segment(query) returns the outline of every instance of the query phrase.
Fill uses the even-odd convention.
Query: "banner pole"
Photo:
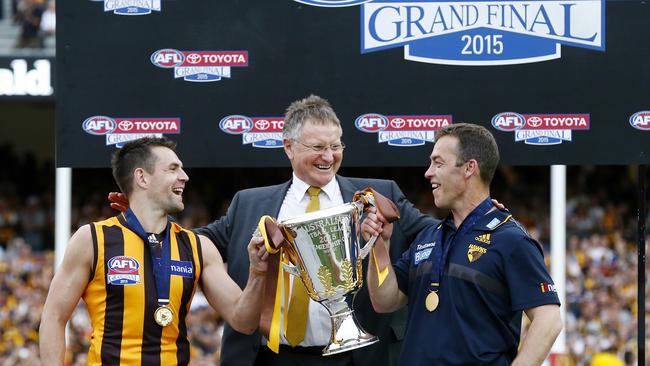
[[[637,285],[638,293],[637,300],[637,331],[638,365],[645,365],[645,301],[646,297],[645,288],[646,279],[645,275],[646,261],[645,234],[645,225],[647,212],[645,204],[646,196],[646,165],[638,165],[638,209],[637,213],[638,225],[638,261],[637,270],[638,274]]]
[[[551,273],[561,304],[560,310],[563,323],[566,318],[566,268],[566,165],[551,165],[551,229]],[[566,330],[563,328],[553,345],[551,353],[556,354],[562,354],[566,353]]]

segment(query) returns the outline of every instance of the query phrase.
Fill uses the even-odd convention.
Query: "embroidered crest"
[[[469,244],[467,255],[468,259],[470,263],[477,261],[481,256],[487,252],[487,249],[477,245],[473,244]]]

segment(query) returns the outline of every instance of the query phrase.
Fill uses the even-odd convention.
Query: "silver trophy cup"
[[[301,278],[311,298],[324,306],[330,314],[332,329],[330,342],[323,352],[325,356],[344,352],[376,343],[379,339],[363,330],[354,316],[354,312],[349,305],[353,296],[362,285],[362,259],[366,257],[377,237],[371,238],[362,249],[360,242],[360,218],[366,205],[374,205],[374,202],[365,203],[360,200],[307,214],[280,223],[281,230],[290,245],[286,247],[292,264],[283,266],[286,271]],[[369,201],[374,201],[371,196]]]

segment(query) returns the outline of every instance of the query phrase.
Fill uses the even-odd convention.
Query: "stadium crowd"
[[[571,365],[581,366],[602,365],[636,365],[637,294],[636,209],[636,175],[633,167],[568,167],[567,188],[567,232],[565,325],[567,349]],[[54,223],[54,169],[51,162],[39,163],[31,155],[17,156],[9,145],[0,145],[0,157],[6,168],[0,171],[0,365],[41,365],[38,356],[38,330],[42,308],[54,269],[53,241]],[[238,189],[283,181],[289,178],[289,169],[242,170],[189,169],[191,178],[185,198],[186,209],[177,219],[186,227],[198,227],[223,214],[234,192]],[[492,196],[503,202],[544,246],[549,261],[549,169],[545,167],[505,167],[499,167]],[[75,170],[73,179],[72,230],[89,222],[115,215],[105,199],[107,191],[116,190],[108,170],[89,170]],[[222,320],[198,293],[189,315],[188,326],[192,347],[192,365],[218,365]],[[428,185],[422,176],[425,163],[422,168],[353,169],[349,172],[357,176],[391,177],[397,181],[409,199],[424,211],[439,217],[445,212],[430,212],[431,196]],[[67,365],[85,365],[90,332],[90,323],[82,302],[71,319],[68,334]],[[616,182],[616,190],[607,188],[611,182]],[[646,319],[650,314],[650,307],[646,302]]]
[[[21,31],[15,45],[16,48],[44,48],[48,42],[53,44],[56,27],[56,7],[55,0],[13,0],[14,23],[21,27]]]

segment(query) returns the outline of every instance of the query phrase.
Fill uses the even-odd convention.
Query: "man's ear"
[[[291,160],[293,159],[293,152],[292,150],[293,142],[292,140],[287,138],[283,138],[283,145],[285,153],[290,161]]]
[[[149,181],[148,176],[144,170],[143,168],[136,168],[133,173],[134,177],[135,184],[140,187],[144,189],[146,189],[148,186]]]
[[[474,159],[470,159],[466,164],[464,173],[466,178],[470,177],[474,174],[479,175],[479,169],[478,162]]]

